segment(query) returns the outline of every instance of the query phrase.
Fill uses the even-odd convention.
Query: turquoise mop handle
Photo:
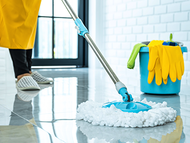
[[[75,23],[79,32],[78,33],[79,35],[84,37],[85,39],[84,35],[88,33],[89,33],[87,29],[84,25],[82,21],[80,20],[82,19],[77,18],[75,21]]]
[[[124,87],[119,90],[119,94],[123,95],[122,96],[122,98],[124,102],[128,102],[133,101],[132,95],[128,93],[127,89],[128,88]]]
[[[128,93],[126,86],[121,82],[120,81],[115,84],[116,89],[120,95],[121,95],[124,102],[128,102],[133,101],[132,95]]]
[[[84,35],[88,33],[89,33],[87,29],[84,25],[80,18],[79,18],[71,7],[67,1],[68,0],[61,0],[69,13],[74,21],[77,27],[78,33],[79,35],[84,37],[85,39]]]
[[[95,43],[90,36],[88,31],[86,27],[85,27],[83,23],[78,17],[73,10],[67,1],[68,0],[61,0],[70,14],[73,19],[74,20],[78,30],[78,33],[79,35],[84,37],[94,52],[104,68],[112,80],[115,85],[116,85],[116,88],[119,94],[121,94],[123,101],[132,101],[133,99],[131,95],[129,93],[128,95],[127,89],[124,84],[123,85],[117,83],[121,83],[116,75],[104,57],[99,50]],[[120,86],[117,86],[118,85]]]

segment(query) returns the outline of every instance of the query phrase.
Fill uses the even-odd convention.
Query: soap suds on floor
[[[150,102],[152,101],[148,102],[145,98],[141,101],[137,98],[133,100],[135,101],[133,102],[141,102],[150,105],[153,108],[148,111],[136,113],[132,113],[124,112],[118,109],[113,105],[109,108],[102,108],[103,103],[99,103],[92,101],[87,101],[80,104],[77,110],[76,120],[83,120],[88,122],[92,124],[93,125],[107,126],[120,127],[152,127],[166,124],[166,123],[175,121],[176,117],[176,110],[170,107],[167,107],[167,102],[160,103]]]

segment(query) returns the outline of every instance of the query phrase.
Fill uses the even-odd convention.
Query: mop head
[[[175,121],[176,117],[176,110],[170,107],[167,107],[167,102],[160,103],[150,102],[152,101],[148,102],[145,98],[141,101],[139,100],[141,99],[134,99],[134,102],[140,102],[144,103],[152,107],[153,108],[147,111],[136,113],[132,113],[124,112],[119,109],[118,109],[113,105],[109,108],[102,108],[103,103],[99,103],[92,101],[87,101],[80,104],[77,110],[76,120],[83,120],[88,122],[92,124],[93,125],[107,126],[120,127],[152,127],[166,124],[166,123]]]

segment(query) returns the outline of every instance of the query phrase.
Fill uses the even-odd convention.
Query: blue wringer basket
[[[150,85],[148,82],[148,75],[149,71],[148,71],[149,53],[149,48],[147,47],[142,47],[140,50],[139,54],[140,68],[140,81],[141,91],[145,93],[152,94],[178,94],[180,91],[181,81],[177,79],[176,82],[172,82],[169,76],[168,75],[168,80],[167,84],[164,84],[162,81],[162,83],[159,87],[155,82],[155,77]],[[187,52],[187,47],[185,47],[181,46],[182,53],[185,52]]]

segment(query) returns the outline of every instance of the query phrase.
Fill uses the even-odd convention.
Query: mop
[[[167,102],[159,103],[147,102],[146,99],[141,101],[138,99],[133,99],[132,95],[128,93],[126,86],[120,81],[114,72],[111,68],[108,63],[99,50],[95,43],[90,36],[88,31],[79,17],[75,13],[67,1],[68,0],[62,0],[63,3],[76,25],[77,30],[79,35],[84,37],[92,49],[115,85],[116,89],[121,96],[123,101],[116,101],[105,103],[103,104],[91,101],[88,101],[80,104],[77,110],[77,114],[76,119],[79,120],[83,120],[91,123],[94,125],[110,126],[123,127],[145,127],[161,125],[165,124],[165,123],[174,121],[176,117],[176,111],[172,108],[167,106]]]

